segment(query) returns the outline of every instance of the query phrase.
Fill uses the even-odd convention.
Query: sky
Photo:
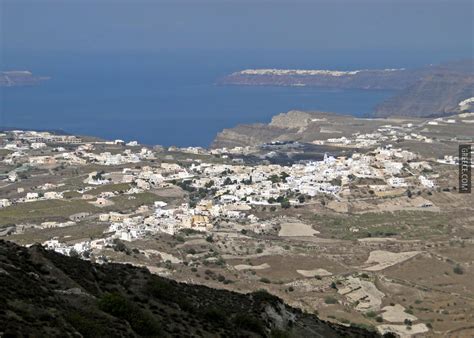
[[[153,1],[133,0],[0,0],[0,47],[3,53],[14,51],[71,51],[92,52],[115,51],[156,51],[180,49],[222,49],[233,50],[256,49],[265,50],[292,49],[296,52],[308,50],[393,50],[402,51],[418,49],[435,52],[439,50],[451,51],[454,56],[469,57],[473,54],[473,28],[474,1],[448,0],[338,0],[326,1],[282,0],[255,1],[241,0],[157,0]]]

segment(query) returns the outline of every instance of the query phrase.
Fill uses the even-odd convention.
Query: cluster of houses
[[[402,126],[388,125],[379,126],[375,132],[369,133],[355,133],[349,137],[344,136],[337,138],[330,138],[323,140],[317,140],[313,141],[314,144],[325,145],[325,144],[334,146],[343,147],[359,148],[364,149],[371,148],[378,145],[382,142],[387,143],[394,143],[403,140],[414,140],[426,143],[431,143],[434,141],[429,137],[416,133],[412,131],[413,123],[408,123]]]
[[[4,181],[12,183],[18,181],[22,168],[59,164],[74,166],[96,165],[121,167],[115,171],[91,172],[82,180],[85,186],[74,192],[78,198],[85,200],[97,207],[111,206],[118,195],[126,195],[132,200],[137,193],[178,185],[195,197],[186,203],[172,205],[159,201],[152,206],[141,206],[132,213],[106,212],[96,215],[85,213],[71,215],[68,222],[44,222],[37,227],[66,226],[87,218],[95,219],[108,225],[103,237],[108,241],[116,239],[130,241],[161,232],[173,235],[183,229],[208,232],[223,220],[239,223],[256,230],[265,226],[252,212],[257,207],[288,207],[312,202],[311,198],[320,195],[328,196],[332,199],[340,199],[350,194],[353,187],[351,183],[358,179],[372,179],[378,182],[377,191],[417,185],[429,190],[435,187],[430,165],[424,161],[420,161],[415,153],[387,145],[365,153],[355,153],[348,157],[335,157],[327,155],[320,161],[308,161],[285,166],[274,164],[245,165],[238,163],[227,164],[210,162],[196,159],[183,165],[169,161],[156,161],[156,150],[140,146],[137,142],[129,142],[125,148],[116,147],[113,152],[97,152],[95,143],[84,143],[68,136],[61,137],[47,133],[16,132],[13,137],[3,144],[3,148],[12,150],[3,158],[9,163],[16,164],[16,168],[5,176]],[[63,199],[68,190],[62,190],[63,185],[46,183],[32,191],[25,192],[15,199],[0,199],[0,209],[14,204],[43,200]],[[351,139],[346,138],[330,139],[325,142],[367,147],[382,139],[388,141],[398,138],[397,129],[388,125],[371,134],[357,134]],[[251,151],[249,147],[207,150],[197,147],[169,150],[195,154],[214,154],[220,156],[242,154]],[[95,242],[88,241],[71,247],[54,240],[45,243],[49,247],[62,252],[73,250],[79,253],[104,245],[103,241]],[[89,192],[100,186],[127,183],[120,191],[106,190],[93,194]],[[42,154],[43,144],[53,149],[46,154]],[[48,145],[51,142],[69,143],[69,146]],[[113,145],[126,145],[122,140],[116,140]]]
[[[65,243],[60,241],[56,238],[54,238],[41,243],[44,247],[50,250],[53,250],[64,255],[72,256],[76,254],[84,258],[88,258],[91,251],[95,249],[97,250],[101,250],[108,246],[112,246],[113,242],[111,238],[104,238],[92,240],[78,241],[74,243]],[[97,258],[96,262],[100,263],[105,261]]]
[[[13,136],[13,140],[18,140],[25,141],[31,144],[32,149],[36,149],[34,147],[39,145],[40,148],[44,148],[43,144],[80,144],[83,142],[81,138],[71,135],[61,135],[53,134],[49,132],[27,131],[18,130],[14,130],[10,132]]]
[[[258,221],[256,217],[252,215],[246,215],[242,210],[251,210],[247,205],[230,205],[214,204],[212,200],[202,200],[194,207],[190,207],[186,202],[176,207],[167,207],[167,203],[160,201],[155,202],[153,214],[143,215],[137,213],[130,215],[122,215],[118,219],[116,214],[112,213],[102,215],[101,220],[111,223],[106,233],[112,234],[112,238],[117,238],[125,241],[129,241],[160,232],[166,233],[172,235],[183,229],[190,229],[201,232],[208,232],[213,229],[215,221],[220,218],[237,219],[241,220],[246,219],[252,222]]]
[[[410,175],[411,185],[415,181],[425,188],[430,189],[435,187],[435,183],[424,175],[417,175],[412,172],[418,173],[431,168],[427,162],[416,161],[416,155],[403,149],[377,148],[372,154],[354,154],[351,158],[326,156],[323,160],[290,166],[268,165],[249,166],[207,163],[194,163],[188,169],[175,164],[161,164],[165,167],[153,169],[149,167],[139,170],[128,170],[123,172],[122,180],[140,182],[143,189],[149,189],[158,185],[164,186],[177,179],[187,183],[191,189],[200,190],[206,189],[212,191],[212,196],[201,200],[194,206],[184,203],[177,207],[170,207],[164,202],[156,202],[152,215],[141,209],[131,215],[111,213],[99,216],[101,221],[111,223],[106,233],[111,233],[113,237],[128,241],[144,237],[161,231],[172,235],[183,229],[191,229],[204,232],[211,231],[218,220],[224,219],[233,220],[253,227],[260,221],[251,211],[256,206],[279,206],[283,197],[291,196],[288,200],[289,205],[303,204],[304,200],[296,198],[298,195],[315,196],[319,194],[330,195],[337,198],[350,180],[356,178],[373,178],[383,180],[385,189],[405,187],[409,185],[405,178],[397,175]]]
[[[113,154],[109,152],[97,153],[92,152],[93,148],[93,144],[87,144],[79,146],[73,151],[67,151],[61,147],[55,148],[53,153],[45,155],[39,153],[37,154],[28,152],[29,149],[40,149],[32,143],[32,148],[15,147],[15,151],[7,155],[3,160],[7,164],[12,164],[23,163],[32,167],[39,166],[52,166],[60,164],[69,165],[85,165],[89,163],[95,163],[100,165],[111,166],[138,163],[144,160],[154,159],[153,151],[143,147],[139,152],[134,153],[131,149],[126,149],[121,153]],[[5,146],[5,149],[12,150],[12,147]]]

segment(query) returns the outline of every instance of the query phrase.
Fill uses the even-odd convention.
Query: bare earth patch
[[[422,197],[418,196],[412,198],[408,198],[404,196],[402,197],[396,198],[384,201],[380,203],[373,205],[372,211],[382,210],[391,212],[398,211],[406,211],[411,210],[415,211],[420,210],[426,211],[439,212],[440,208],[436,206],[430,201]],[[361,204],[361,210],[366,211],[370,211],[366,208],[364,209]],[[354,203],[354,208],[358,209],[357,203],[358,202]],[[431,205],[430,207],[426,207],[427,205]]]
[[[328,208],[340,213],[346,213],[349,211],[349,207],[348,203],[339,201],[330,201],[327,206]]]
[[[311,225],[302,223],[282,223],[281,228],[278,235],[281,237],[297,237],[314,236],[314,235],[319,233],[319,232],[313,229]]]
[[[103,208],[113,206],[115,203],[113,201],[109,200],[103,200],[101,201],[96,201],[88,202],[91,204],[95,206],[96,207]]]
[[[234,266],[234,268],[240,271],[241,270],[261,270],[270,268],[270,265],[266,263],[261,264],[255,266],[251,265],[241,264]]]
[[[145,266],[150,272],[150,273],[158,275],[164,277],[169,277],[171,274],[170,270],[167,270],[169,269],[153,266]]]
[[[383,313],[381,315],[384,320],[389,322],[396,323],[402,323],[406,320],[405,319],[409,320],[413,322],[417,320],[418,318],[413,315],[409,314],[405,312],[405,308],[401,305],[397,304],[393,306],[387,306],[382,309]]]
[[[387,251],[379,250],[371,251],[368,259],[364,264],[369,265],[376,263],[377,264],[364,268],[364,270],[369,271],[379,271],[400,263],[405,261],[419,254],[421,251],[414,251],[395,253]]]
[[[377,326],[378,331],[382,334],[389,332],[392,332],[396,334],[401,338],[406,338],[411,337],[416,334],[419,334],[424,333],[429,331],[428,327],[424,324],[422,323],[418,323],[420,324],[416,324],[409,327],[411,329],[408,329],[408,326],[404,325],[381,325]]]
[[[160,256],[163,262],[164,261],[169,261],[173,264],[178,264],[182,262],[182,260],[170,254],[151,249],[147,249],[149,250],[144,250],[145,255],[149,258],[151,256]]]
[[[322,276],[320,277],[331,276],[332,274],[332,273],[324,269],[320,268],[312,270],[297,270],[297,274],[298,273],[305,277],[309,277]]]

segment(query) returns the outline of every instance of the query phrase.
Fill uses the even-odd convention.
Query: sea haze
[[[385,66],[365,57],[363,62],[344,60],[342,55],[313,55],[306,58],[293,58],[291,51],[283,51],[267,65],[265,55],[245,54],[227,52],[178,50],[172,52],[123,54],[89,53],[45,53],[28,56],[23,53],[7,59],[2,68],[31,70],[36,75],[51,76],[51,80],[34,87],[1,88],[1,126],[40,129],[61,129],[70,133],[97,136],[109,139],[137,140],[146,144],[155,144],[185,146],[208,146],[220,130],[244,123],[268,122],[273,115],[293,109],[327,111],[361,116],[369,114],[375,104],[392,95],[391,91],[334,90],[295,87],[255,87],[221,86],[215,84],[217,79],[231,72],[250,67],[287,67],[345,69],[365,67],[376,68]]]
[[[218,77],[246,68],[289,68],[324,69],[393,68],[417,66],[470,57],[472,36],[472,0],[355,1],[351,0],[278,0],[262,1],[180,0],[68,1],[46,0],[1,0],[0,5],[1,20],[0,31],[0,70],[27,69],[37,75],[52,76],[51,80],[36,88],[0,88],[0,124],[25,128],[60,128],[72,133],[89,134],[110,138],[136,139],[147,144],[209,145],[217,131],[241,123],[268,122],[272,115],[292,109],[321,110],[360,115],[370,112],[375,104],[389,96],[389,92],[357,91],[333,91],[305,88],[221,87],[214,85]]]

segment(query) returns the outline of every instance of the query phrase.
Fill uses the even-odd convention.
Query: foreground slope
[[[207,336],[230,336],[327,337],[371,337],[377,335],[358,328],[341,326],[325,322],[312,315],[307,314],[285,305],[280,299],[262,291],[245,295],[227,291],[180,283],[152,275],[146,269],[117,264],[99,265],[47,251],[39,245],[28,249],[2,240],[0,246],[0,327],[2,336],[76,336],[80,334],[85,337],[98,336]]]

